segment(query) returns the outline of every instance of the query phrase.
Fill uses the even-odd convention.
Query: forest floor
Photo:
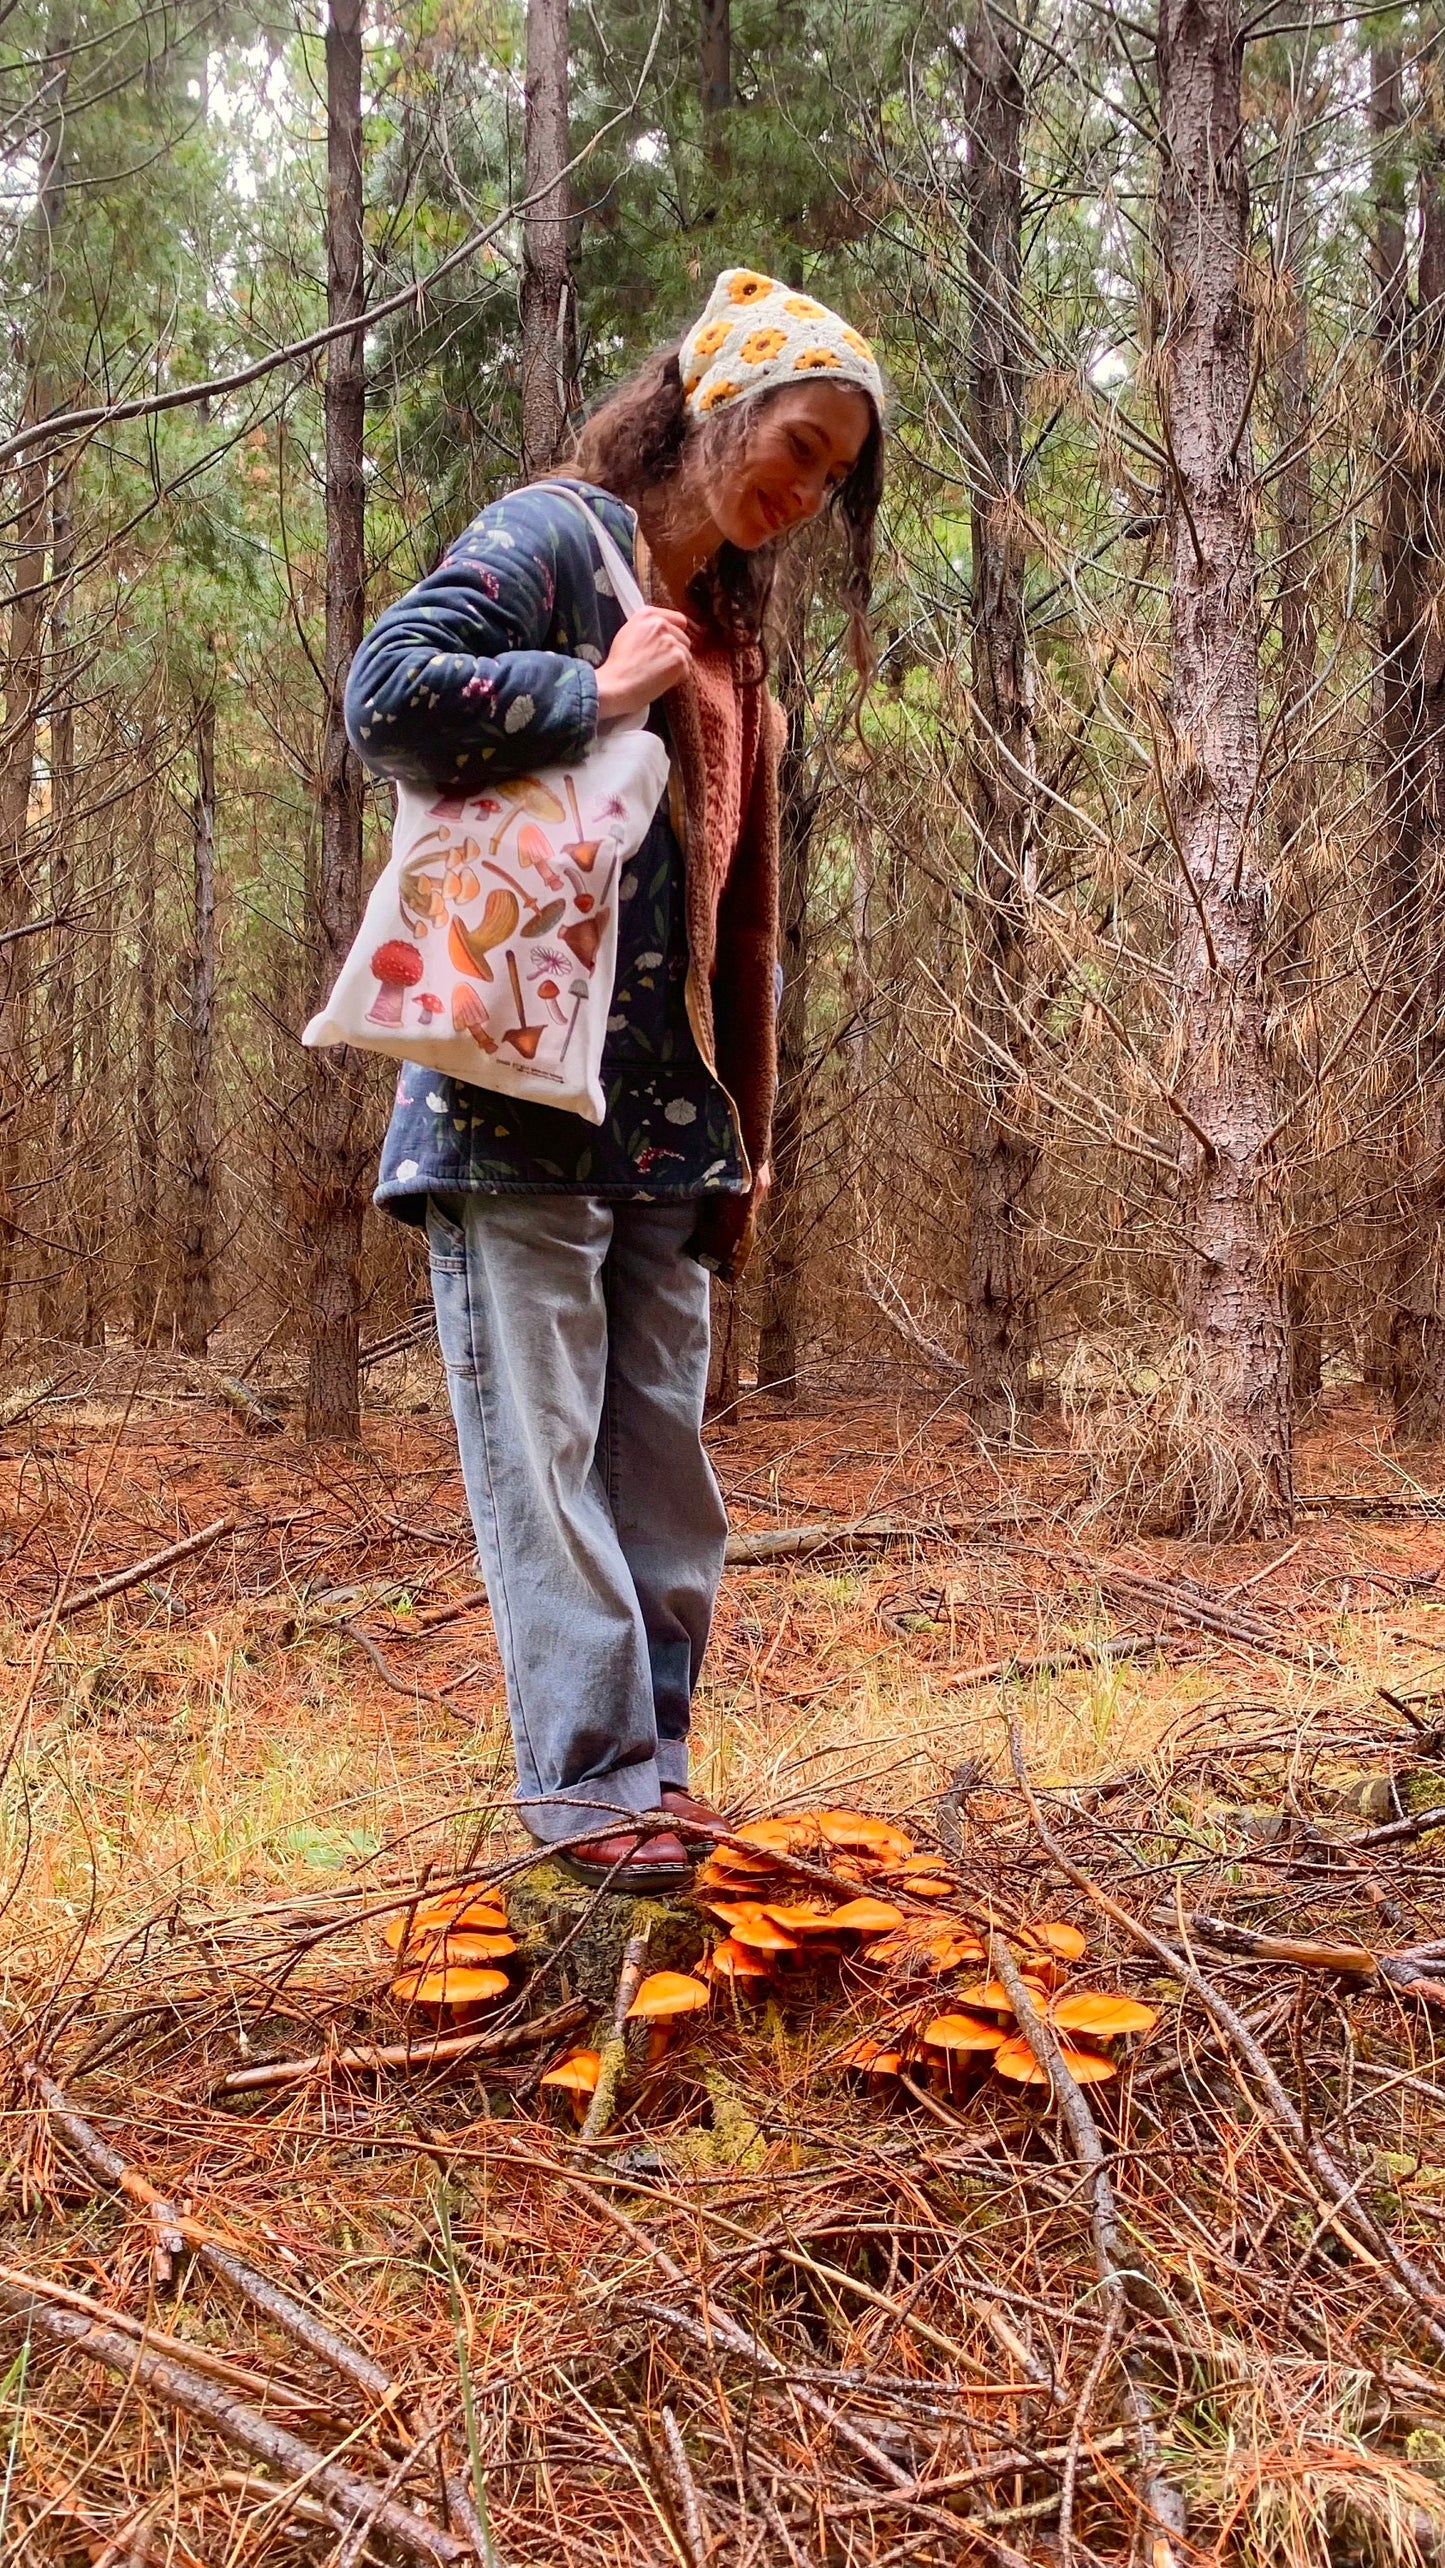
[[[12,1360],[0,1411],[0,1699],[9,1758],[0,1817],[0,2024],[9,2057],[0,2307],[0,2551],[19,2560],[198,2563],[415,2557],[795,2568],[817,2561],[1104,2559],[1445,2559],[1445,1979],[1445,1731],[1444,1456],[1394,1453],[1360,1388],[1339,1388],[1296,1455],[1303,1506],[1289,1539],[1227,1547],[1119,1540],[1082,1509],[1083,1482],[1053,1421],[1025,1454],[984,1456],[953,1406],[914,1387],[744,1402],[710,1437],[737,1533],[845,1526],[816,1554],[730,1566],[697,1713],[695,1781],[737,1819],[825,1804],[890,1814],[952,1866],[963,1917],[1073,1920],[1109,1980],[1161,2008],[1160,2029],[1072,2121],[1033,2090],[848,2079],[835,2055],[904,2002],[847,1967],[712,2009],[586,2152],[535,2085],[564,2038],[446,2068],[318,2069],[253,2092],[223,2085],[245,2065],[405,2036],[380,1926],[418,1887],[517,1869],[502,1688],[435,1358],[413,1352],[373,1370],[363,1452],[310,1457],[289,1405],[278,1434],[250,1435],[203,1366],[34,1345]],[[272,2306],[101,2171],[86,2129],[272,2286]],[[89,1586],[219,1522],[210,1543],[100,1602],[69,1610]],[[533,2016],[570,2005],[566,1961],[528,1983]],[[1118,2220],[1090,2170],[1090,2131],[1101,2139]]]

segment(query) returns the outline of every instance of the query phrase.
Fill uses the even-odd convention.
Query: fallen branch
[[[25,2321],[31,2333],[100,2364],[217,2432],[228,2442],[327,2497],[331,2521],[343,2531],[363,2519],[413,2557],[443,2568],[467,2559],[468,2547],[398,2502],[383,2489],[320,2452],[277,2423],[226,2395],[219,2385],[113,2327],[47,2301],[28,2286],[0,2280],[0,2309]]]
[[[964,1690],[1002,1678],[1022,1681],[1034,1676],[1090,1664],[1099,1659],[1118,1659],[1153,1655],[1167,1648],[1170,1636],[1157,1632],[1140,1635],[1127,1635],[1088,1643],[1072,1644],[1033,1654],[1016,1654],[969,1668],[947,1678],[947,1691]]]
[[[919,1542],[950,1538],[969,1529],[964,1520],[936,1521],[930,1524],[871,1523],[865,1518],[729,1536],[725,1549],[725,1565],[737,1567],[764,1564],[778,1559],[806,1557],[815,1552],[846,1544],[855,1548],[884,1547],[897,1542]]]
[[[1057,2034],[1036,2006],[1013,1953],[1000,1934],[989,1937],[990,1965],[1002,1982],[1026,2042],[1048,2076],[1089,2190],[1096,2267],[1105,2308],[1122,2334],[1130,2306],[1144,2308],[1156,2317],[1168,2316],[1168,2302],[1129,2253],[1119,2232],[1116,2201],[1097,2124],[1082,2088],[1070,2072]],[[1120,2361],[1139,2452],[1139,2503],[1155,2529],[1149,2552],[1154,2568],[1173,2568],[1172,2540],[1184,2541],[1187,2525],[1183,2496],[1161,2473],[1151,2401],[1126,2350]]]
[[[412,2070],[481,2057],[498,2058],[559,2039],[578,2028],[586,2018],[587,2008],[579,2001],[563,2006],[547,2016],[514,2027],[452,2034],[417,2042],[353,2046],[280,2061],[267,2062],[232,2072],[221,2080],[215,2092],[221,2096],[294,2084],[323,2071],[329,2073],[397,2067]]]
[[[383,1337],[360,1349],[358,1356],[358,1369],[364,1371],[396,1354],[404,1352],[436,1336],[435,1314],[429,1310],[415,1316]]]
[[[1154,1932],[1075,1864],[1045,1821],[1028,1776],[1019,1724],[1010,1722],[1011,1759],[1036,1832],[1055,1865],[1106,1914],[1112,1917],[1139,1948],[1148,1952],[1198,1998],[1258,2085],[1260,2110],[1308,2166],[1325,2198],[1330,2226],[1352,2252],[1374,2266],[1391,2295],[1413,2307],[1431,2341],[1445,2351],[1445,2297],[1432,2280],[1380,2227],[1359,2201],[1359,2183],[1350,2181],[1306,2124],[1246,2023],[1191,1960]],[[1350,2221],[1368,2243],[1351,2233]]]
[[[1303,1654],[1263,1619],[1237,1606],[1227,1606],[1188,1583],[1158,1580],[1111,1564],[1084,1562],[1101,1587],[1117,1589],[1225,1639],[1233,1640],[1298,1664],[1323,1668],[1336,1675],[1345,1672],[1331,1652],[1309,1645]]]
[[[235,1529],[236,1519],[224,1516],[203,1529],[64,1599],[54,1613],[54,1620],[63,1620],[123,1592],[158,1572],[198,1552]],[[49,1622],[52,1613],[48,1609],[46,1615],[36,1618],[36,1622]]]
[[[1445,1807],[1437,1806],[1401,1819],[1383,1824],[1359,1834],[1348,1840],[1348,1851],[1354,1851],[1405,1843],[1433,1830],[1445,1828]]]
[[[239,1379],[227,1376],[220,1379],[218,1387],[223,1402],[241,1424],[246,1433],[254,1437],[267,1437],[283,1432],[282,1422],[272,1409]]]
[[[254,2373],[202,2347],[171,2337],[122,2311],[105,2307],[84,2293],[6,2265],[0,2265],[0,2284],[66,2308],[117,2329],[158,2355],[177,2358],[188,2368],[230,2387],[284,2406],[314,2410],[323,2403],[314,2394]]]
[[[649,1938],[645,1930],[626,1939],[615,1996],[612,2027],[601,2053],[597,2084],[590,2099],[580,2138],[586,2144],[602,2138],[613,2120],[626,2064],[626,2028],[628,2015],[647,1965]]]
[[[922,1358],[927,1367],[944,1380],[966,1387],[972,1380],[969,1364],[954,1356],[922,1328],[891,1275],[865,1257],[861,1270],[866,1294],[901,1339]]]
[[[203,2264],[238,2291],[296,2341],[369,2396],[391,2403],[397,2386],[381,2366],[342,2339],[201,2222],[183,2213],[105,2142],[76,2110],[50,2075],[32,2064],[22,2072],[39,2092],[54,2126],[85,2165],[147,2211],[163,2242],[174,2252],[183,2244],[190,2247]]]
[[[1304,1968],[1320,1969],[1363,1980],[1382,1980],[1395,1989],[1421,1998],[1424,2002],[1445,2009],[1445,1985],[1434,1977],[1439,1966],[1423,1952],[1379,1953],[1356,1945],[1331,1945],[1308,1939],[1266,1934],[1202,1912],[1178,1911],[1183,1930],[1219,1949],[1263,1960],[1280,1961]]]

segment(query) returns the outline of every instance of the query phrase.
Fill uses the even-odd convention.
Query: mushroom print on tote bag
[[[420,1064],[475,1086],[546,1103],[600,1125],[607,1110],[599,1072],[617,965],[617,884],[623,865],[641,843],[666,783],[669,754],[656,733],[631,722],[610,727],[574,767],[486,780],[471,797],[446,797],[400,784],[390,860],[370,896],[361,929],[325,1007],[304,1031],[307,1046],[346,1044]],[[575,501],[599,547],[614,591],[629,617],[644,603],[626,559],[593,514]]]

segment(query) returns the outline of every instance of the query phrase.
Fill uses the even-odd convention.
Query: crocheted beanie
[[[858,385],[869,394],[881,419],[884,408],[883,379],[868,341],[827,306],[773,278],[745,268],[733,268],[719,274],[703,314],[681,343],[680,362],[686,406],[693,417],[706,417],[754,394],[813,376]]]

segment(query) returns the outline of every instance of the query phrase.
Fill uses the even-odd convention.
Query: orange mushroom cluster
[[[923,2010],[885,2036],[863,2035],[834,2057],[832,2065],[877,2080],[898,2078],[915,2066],[951,2092],[974,2076],[992,2074],[1016,2084],[1047,2087],[1050,2076],[1022,2033],[1014,2030],[1015,2011],[1006,1989],[998,1979],[958,1990],[956,2007],[929,2017]],[[1024,1981],[1042,2017],[1059,2037],[1063,2062],[1080,2085],[1113,2079],[1119,2068],[1106,2046],[1122,2038],[1151,2032],[1159,2021],[1157,2009],[1116,1992],[1082,1988],[1057,1992],[1059,1961],[1082,1959],[1086,1939],[1065,1921],[1050,1922],[1021,1936]]]
[[[392,1995],[402,2003],[438,2013],[465,2012],[503,1996],[510,1987],[509,1973],[498,1965],[511,1959],[519,1948],[509,1930],[503,1892],[485,1883],[422,1900],[388,1920],[383,1933],[404,1967],[392,1984]]]
[[[759,1820],[739,1828],[732,1842],[716,1847],[696,1877],[701,1902],[729,1931],[703,1966],[705,1976],[760,1988],[789,1957],[802,1954],[814,1960],[845,1952],[915,1970],[941,1970],[983,1955],[983,1945],[969,1929],[931,1916],[931,1903],[956,1897],[958,1888],[941,1857],[916,1851],[912,1839],[893,1822],[853,1810],[826,1808]],[[813,1887],[788,1869],[790,1860],[823,1868],[846,1892]]]

